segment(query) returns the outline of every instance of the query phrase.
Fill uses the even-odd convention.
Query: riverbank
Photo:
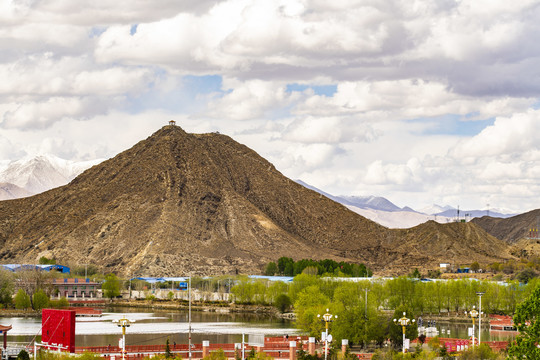
[[[41,316],[41,311],[37,312],[33,310],[29,310],[9,309],[0,309],[0,317],[37,317]]]
[[[290,319],[294,318],[294,313],[288,313],[282,314],[274,306],[256,305],[229,303],[221,301],[217,302],[205,302],[192,302],[191,307],[193,311],[197,311],[223,313],[242,313],[259,314],[272,317]],[[139,300],[114,300],[104,304],[104,306],[117,307],[125,307],[149,309],[187,310],[189,307],[189,302],[182,300]]]

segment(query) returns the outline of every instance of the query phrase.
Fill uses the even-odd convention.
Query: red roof
[[[0,325],[0,331],[3,332],[5,331],[6,332],[12,329],[12,328],[11,324],[10,326],[6,326]]]

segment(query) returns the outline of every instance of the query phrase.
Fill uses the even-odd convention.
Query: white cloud
[[[455,205],[464,197],[469,201],[523,209],[536,206],[529,197],[540,190],[539,110],[535,110],[540,98],[540,47],[536,46],[540,31],[540,8],[535,1],[472,0],[435,2],[395,0],[376,2],[369,0],[326,1],[322,0],[212,0],[160,1],[160,5],[142,0],[94,1],[82,4],[68,0],[0,1],[0,122],[0,158],[13,158],[24,152],[47,151],[79,159],[111,156],[127,148],[173,118],[188,131],[221,131],[252,147],[290,177],[299,177],[333,193],[387,196],[397,203],[413,206],[439,202]],[[187,81],[182,76],[212,75],[223,80],[221,85]],[[336,86],[336,92],[320,90],[313,85]],[[299,91],[291,91],[290,84],[302,85]]]
[[[97,113],[104,112],[104,108],[90,98],[64,97],[52,97],[42,102],[28,102],[17,104],[15,110],[4,112],[1,123],[3,128],[42,128],[50,126],[53,123],[66,117],[82,117]]]
[[[285,83],[275,83],[258,80],[252,80],[244,82],[240,82],[235,79],[224,79],[223,88],[227,93],[222,97],[216,100],[212,100],[208,105],[208,110],[203,115],[215,118],[224,118],[236,120],[258,119],[264,117],[270,117],[273,111],[277,109],[285,108],[300,97],[296,94],[286,93]]]
[[[484,129],[480,134],[465,141],[451,151],[454,157],[470,157],[479,158],[489,156],[507,155],[516,154],[520,155],[531,150],[540,150],[540,110],[530,110],[523,113],[517,113],[510,117],[503,117],[497,118],[494,124]]]

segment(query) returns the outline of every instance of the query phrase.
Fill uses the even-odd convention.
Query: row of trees
[[[540,283],[536,278],[525,285],[521,285],[517,282],[499,283],[469,279],[425,282],[405,277],[382,281],[369,281],[351,282],[328,279],[306,274],[299,274],[289,284],[242,278],[230,289],[235,301],[241,303],[271,304],[285,311],[291,310],[291,306],[282,306],[288,304],[293,305],[296,314],[298,327],[314,336],[318,336],[325,326],[317,316],[325,313],[327,309],[339,318],[332,324],[332,333],[337,340],[345,338],[357,343],[366,343],[373,342],[380,344],[387,338],[392,339],[398,346],[401,341],[401,329],[393,323],[392,319],[401,317],[404,311],[412,318],[425,314],[450,313],[462,314],[478,304],[477,292],[481,291],[485,293],[482,298],[482,309],[485,313],[514,314],[518,304],[525,300]],[[389,316],[393,310],[393,316]]]
[[[58,307],[62,307],[64,303],[50,300],[52,296],[57,296],[56,289],[53,285],[53,279],[64,275],[54,272],[50,272],[34,269],[14,272],[4,270],[0,270],[0,308],[14,307],[18,309],[32,309],[38,311],[47,306]],[[123,286],[123,281],[118,279],[114,274],[109,274],[105,276],[96,273],[95,280],[104,280],[104,296],[112,298],[119,295]],[[41,258],[40,263],[52,262],[49,259]]]
[[[291,283],[275,282],[264,280],[254,280],[247,277],[239,277],[231,290],[234,300],[239,303],[264,304],[274,305],[277,298],[281,293],[287,295],[293,304],[298,298],[298,294],[309,285],[315,285],[329,297],[333,297],[334,288],[351,287],[359,294],[363,294],[367,291],[369,299],[374,302],[377,308],[388,309],[394,309],[400,305],[404,305],[419,314],[460,313],[471,308],[478,303],[477,292],[484,292],[482,299],[483,312],[495,314],[513,314],[518,304],[525,299],[539,282],[538,278],[534,279],[527,284],[521,284],[516,281],[501,283],[468,279],[424,282],[406,277],[401,277],[389,280],[372,281],[368,280],[356,282],[340,281],[340,278],[323,278],[306,274],[300,274],[295,277]]]
[[[344,262],[339,262],[329,259],[321,260],[303,259],[295,262],[292,258],[284,257],[280,257],[277,262],[271,262],[266,266],[265,275],[270,276],[278,275],[289,276],[294,276],[303,273],[307,273],[313,275],[325,275],[323,274],[340,275],[358,277],[367,277],[372,276],[372,271],[366,268],[365,264],[355,264]]]

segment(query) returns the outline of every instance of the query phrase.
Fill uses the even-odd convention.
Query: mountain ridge
[[[114,271],[128,275],[165,275],[188,274],[204,275],[241,272],[261,273],[266,263],[282,256],[319,259],[329,258],[341,261],[362,262],[381,273],[405,273],[403,258],[407,258],[407,265],[437,267],[445,253],[426,254],[421,247],[411,252],[406,243],[415,235],[388,229],[351,211],[344,206],[283,176],[272,164],[247,147],[222,134],[188,134],[177,126],[165,126],[127,150],[86,170],[66,185],[28,198],[0,202],[0,261],[34,262],[42,255],[73,263],[101,263],[106,271]],[[500,247],[492,246],[493,239],[474,224],[463,224],[476,244],[484,253],[482,259],[500,260],[509,257]],[[440,224],[440,228],[426,227],[424,237],[430,240],[453,229]],[[474,257],[466,250],[455,251],[455,261],[468,261]],[[460,249],[468,243],[452,244]],[[489,246],[483,248],[487,237]],[[451,243],[451,235],[445,237]]]

